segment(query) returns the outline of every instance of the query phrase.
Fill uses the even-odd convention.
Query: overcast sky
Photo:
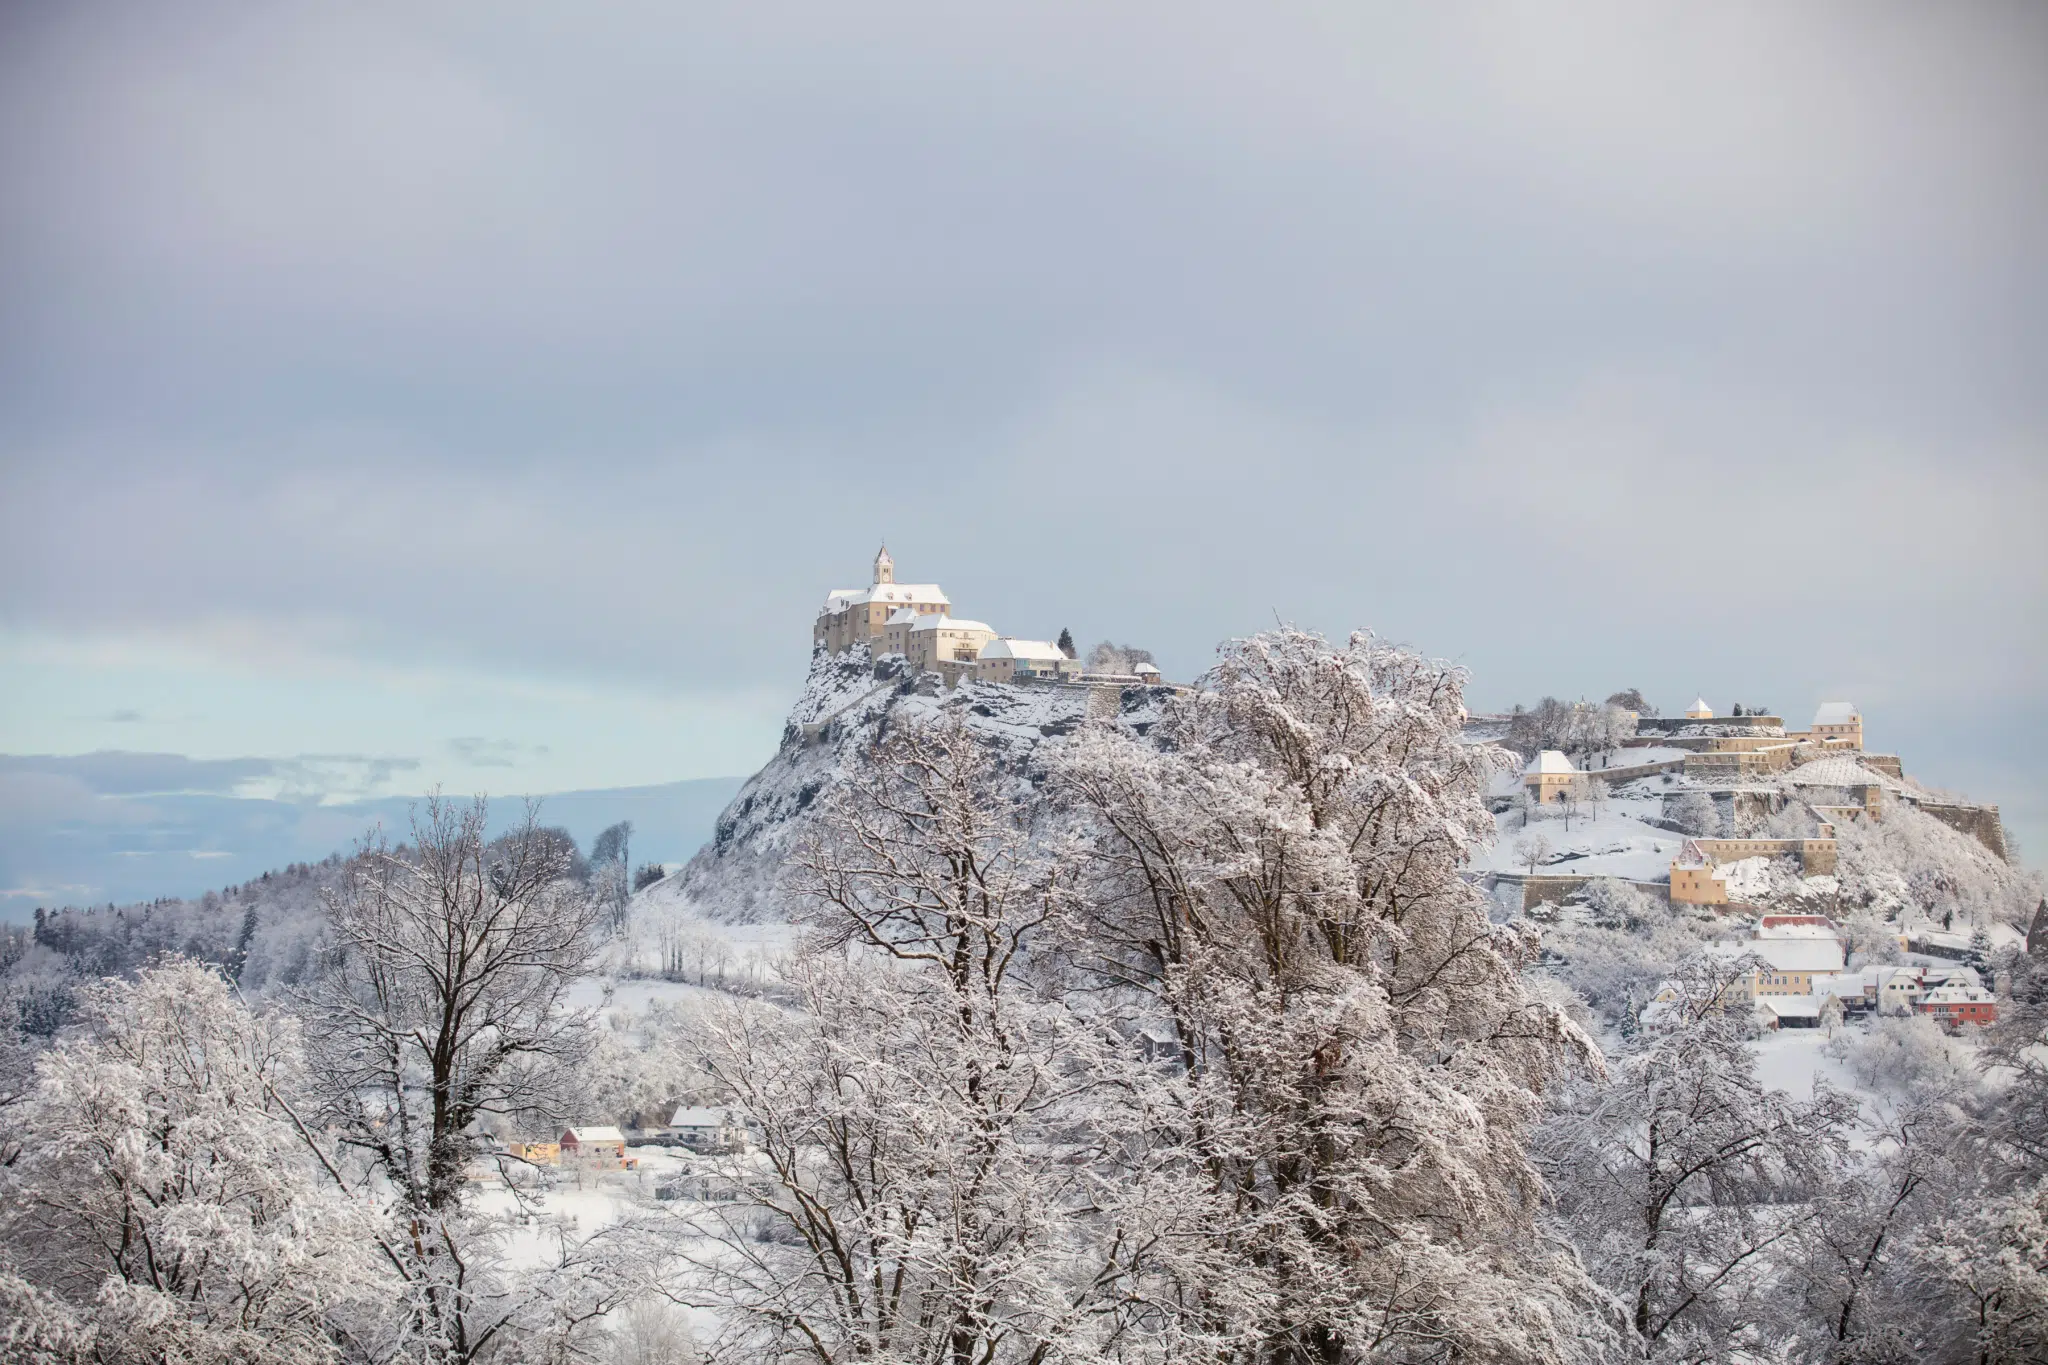
[[[122,751],[201,759],[213,789],[286,797],[617,787],[751,771],[773,747],[826,589],[864,583],[875,545],[1005,634],[1129,640],[1192,677],[1220,639],[1285,619],[1336,633],[1363,626],[1469,665],[1479,706],[1641,687],[1659,705],[1763,703],[1802,723],[1821,698],[1850,697],[1911,775],[2003,804],[2033,863],[2048,849],[2048,7],[1975,5],[779,5],[73,4],[5,6],[0,47],[0,754]],[[87,776],[0,773],[0,811],[66,798],[92,819]]]

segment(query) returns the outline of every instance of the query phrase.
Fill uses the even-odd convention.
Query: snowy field
[[[1524,873],[1530,868],[1522,849],[1524,840],[1540,839],[1549,846],[1535,867],[1539,873],[1609,876],[1645,882],[1665,879],[1683,841],[1682,835],[1644,823],[1643,817],[1661,814],[1661,801],[1654,797],[1610,797],[1596,814],[1589,805],[1568,821],[1560,814],[1547,813],[1524,824],[1518,810],[1496,815],[1497,835],[1494,845],[1473,860],[1477,870]]]

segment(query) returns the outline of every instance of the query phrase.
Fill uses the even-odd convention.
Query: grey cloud
[[[2041,6],[1588,5],[1556,10],[1176,5],[606,7],[237,6],[13,6],[0,39],[0,291],[0,615],[28,629],[235,636],[252,665],[291,652],[530,672],[682,690],[794,686],[822,591],[858,580],[875,541],[1003,629],[1145,640],[1176,675],[1198,672],[1215,640],[1285,615],[1335,631],[1364,624],[1470,663],[1487,702],[1637,683],[1675,697],[1717,684],[1782,699],[1851,685],[1925,734],[1970,705],[2028,706],[2048,689],[2048,565],[2038,528],[2048,464],[2048,181],[2037,170],[2048,119]],[[1988,749],[1957,748],[1955,780],[2009,780]],[[2029,718],[2010,743],[2043,761],[2048,736]]]

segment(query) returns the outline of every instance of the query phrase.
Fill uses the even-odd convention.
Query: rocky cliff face
[[[911,673],[900,656],[873,657],[865,645],[837,654],[815,653],[804,692],[792,708],[776,755],[740,789],[719,818],[713,837],[680,872],[646,894],[682,898],[700,915],[727,923],[757,923],[788,918],[777,897],[782,865],[800,845],[820,799],[894,726],[956,715],[997,748],[1003,766],[1033,784],[1043,778],[1042,746],[1078,729],[1091,718],[1112,719],[1142,734],[1151,728],[1170,688],[1129,686],[1110,693],[1073,685],[965,683],[949,692],[939,687],[936,675]]]

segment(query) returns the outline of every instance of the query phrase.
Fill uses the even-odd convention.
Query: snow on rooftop
[[[914,632],[939,630],[978,631],[993,634],[992,628],[982,622],[972,620],[953,618],[948,615],[936,613],[921,614],[911,628]]]
[[[1695,701],[1687,712],[1687,717],[1709,717],[1713,715],[1712,709],[1702,698],[1696,697]]]
[[[624,1138],[619,1128],[609,1125],[573,1126],[567,1130],[565,1135],[579,1144],[589,1142],[623,1142]]]
[[[831,590],[824,606],[827,612],[836,612],[871,603],[923,604],[945,606],[951,603],[937,584],[891,584],[878,584],[868,588]]]
[[[1060,662],[1066,659],[1064,652],[1050,642],[1000,637],[982,646],[978,657],[991,660],[1012,659],[1025,662]]]
[[[1845,754],[1834,754],[1795,766],[1786,775],[1786,780],[1793,786],[1818,786],[1846,788],[1876,784],[1888,790],[1903,790],[1903,784],[1887,775],[1865,766],[1855,757]]]
[[[1715,951],[1728,959],[1754,954],[1775,971],[1840,973],[1845,964],[1842,946],[1837,940],[1798,940],[1765,939],[1716,944]]]
[[[1561,751],[1543,749],[1524,771],[1528,774],[1571,774],[1578,771]]]
[[[1861,719],[1853,703],[1845,701],[1830,701],[1822,703],[1816,711],[1813,723],[1815,727],[1827,725],[1848,725],[1856,723]]]
[[[727,1112],[724,1108],[683,1107],[676,1110],[669,1121],[669,1126],[676,1128],[715,1128],[726,1124]]]
[[[888,619],[887,624],[893,626],[905,624],[914,621],[920,614],[914,608],[905,606],[895,610]]]

